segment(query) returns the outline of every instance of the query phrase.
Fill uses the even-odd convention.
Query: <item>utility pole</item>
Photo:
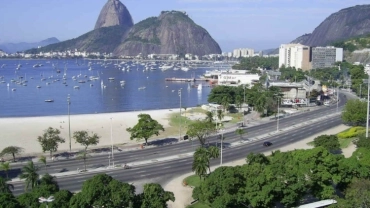
[[[115,167],[114,162],[114,153],[113,142],[112,127],[112,118],[110,118],[111,122],[111,148],[112,154],[111,152],[112,156],[112,167],[114,168]]]
[[[278,108],[277,117],[278,115],[277,122],[277,132],[279,132],[279,105],[280,107],[279,98],[281,97],[277,97],[278,99]]]
[[[367,114],[366,129],[366,138],[368,138],[369,124],[369,97],[370,83],[369,85],[370,78],[370,74],[368,71],[368,78],[367,82],[368,86],[367,97]]]
[[[179,140],[181,140],[181,118],[182,120],[181,115],[181,106],[182,108],[181,103],[182,105],[181,101],[182,103],[181,97],[182,99],[181,92],[181,88],[180,90],[179,88],[178,93],[180,100],[180,113],[179,120],[180,118],[179,122],[180,120],[179,131]]]
[[[68,112],[68,119],[69,133],[69,147],[71,153],[71,137],[70,122],[70,103],[71,105],[70,99],[70,95],[69,93],[67,98]]]

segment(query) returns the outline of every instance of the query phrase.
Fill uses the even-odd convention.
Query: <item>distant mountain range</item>
[[[60,42],[57,38],[53,37],[40,41],[41,42],[28,43],[24,42],[16,43],[1,43],[0,45],[0,49],[7,53],[11,53],[20,52],[33,48],[37,48],[37,47],[41,46],[41,47]]]
[[[188,53],[196,55],[217,54],[221,54],[221,49],[218,44],[205,29],[195,23],[188,16],[185,12],[177,11],[164,11],[157,17],[150,17],[134,25],[130,14],[127,8],[118,0],[108,0],[101,11],[95,26],[94,30],[87,33],[79,37],[37,49],[28,50],[31,53],[57,51],[75,50],[91,52],[107,52],[119,56],[121,55],[132,56],[152,54],[175,54],[184,55]]]
[[[342,41],[354,37],[366,35],[370,33],[370,5],[357,5],[357,6],[346,8],[332,14],[328,17],[311,33],[303,35],[292,41],[292,43],[300,43],[304,45],[313,46],[326,46],[338,41]]]

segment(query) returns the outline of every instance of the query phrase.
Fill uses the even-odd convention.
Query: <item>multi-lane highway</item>
[[[199,144],[198,140],[193,143],[189,141],[185,141],[174,144],[134,151],[126,151],[115,153],[115,164],[133,163],[141,161],[154,161],[151,163],[140,166],[134,166],[130,169],[106,169],[104,172],[121,181],[131,182],[141,180],[148,180],[159,177],[169,178],[179,174],[185,173],[191,170],[192,157],[179,157],[169,161],[155,162],[155,158],[160,158],[192,152]],[[244,158],[251,152],[262,152],[278,148],[303,139],[310,135],[317,133],[341,124],[341,120],[339,115],[333,116],[326,118],[327,116],[335,114],[338,106],[334,105],[329,107],[323,107],[317,110],[281,119],[279,125],[279,129],[284,129],[311,120],[319,118],[323,118],[323,120],[308,123],[304,126],[293,128],[292,130],[280,132],[279,134],[273,134],[268,138],[263,139],[273,142],[273,145],[269,147],[262,146],[263,140],[253,141],[239,145],[225,148],[223,152],[223,161],[226,162]],[[47,171],[49,173],[58,173],[71,171],[72,175],[58,176],[57,180],[61,189],[67,189],[71,191],[75,191],[80,190],[83,182],[98,172],[75,173],[77,168],[83,169],[83,161],[74,159],[50,162]],[[276,121],[267,123],[247,128],[244,129],[248,132],[242,137],[245,139],[258,137],[269,132],[276,132]],[[88,159],[88,169],[108,166],[108,154],[96,155]],[[240,136],[232,132],[223,134],[226,139],[225,143],[231,143],[240,140]],[[18,175],[25,164],[14,164],[8,175],[14,177]],[[24,183],[21,181],[13,182],[15,188],[13,192],[15,195],[22,193]],[[338,111],[340,111],[346,101],[346,97],[341,94]],[[211,144],[217,142],[217,136],[209,138]],[[42,164],[40,164],[41,169],[38,173],[43,174],[45,171]],[[213,160],[214,165],[220,161]]]

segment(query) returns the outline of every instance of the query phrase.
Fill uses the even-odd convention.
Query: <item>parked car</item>
[[[267,147],[272,145],[272,143],[267,141],[268,142],[264,142],[263,145],[264,146],[266,146]]]

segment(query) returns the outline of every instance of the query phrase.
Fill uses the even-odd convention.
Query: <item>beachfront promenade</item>
[[[72,158],[49,163],[48,172],[56,175],[61,188],[76,191],[81,188],[82,182],[98,172],[104,172],[111,175],[117,179],[129,182],[134,182],[138,185],[139,181],[152,182],[150,181],[165,182],[170,178],[183,173],[189,172],[191,168],[192,159],[191,155],[195,148],[199,145],[199,141],[183,141],[175,144],[143,149],[138,151],[131,151],[129,150],[115,153],[115,164],[121,165],[127,163],[132,166],[132,169],[125,170],[122,168],[108,169],[108,153],[97,154],[88,159],[88,165],[89,171],[86,173],[77,173],[77,168],[83,168],[83,162]],[[331,107],[323,108],[307,113],[301,114],[280,120],[280,131],[276,134],[276,122],[272,121],[259,125],[246,128],[247,133],[241,141],[240,136],[234,134],[233,128],[230,133],[224,132],[226,139],[224,146],[224,162],[232,161],[238,159],[244,158],[250,152],[268,151],[269,148],[263,147],[261,141],[266,138],[274,144],[272,148],[277,148],[305,138],[309,135],[320,132],[338,125],[341,123],[340,116],[336,111],[336,105]],[[15,193],[18,194],[23,190],[23,182],[14,181],[15,189]],[[216,145],[218,136],[214,136],[210,141],[210,145]],[[21,166],[17,165],[12,173],[15,174],[20,171]],[[339,107],[341,108],[345,102],[345,98],[342,97]],[[213,161],[215,165],[218,161]],[[302,126],[298,126],[299,122]]]

